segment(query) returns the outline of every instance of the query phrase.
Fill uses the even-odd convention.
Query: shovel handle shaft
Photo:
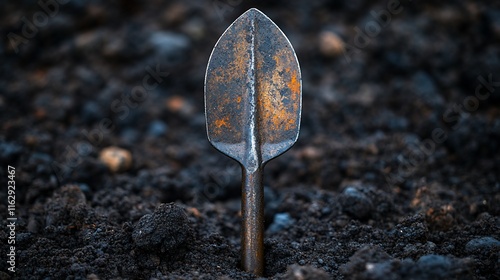
[[[264,192],[262,183],[263,173],[261,167],[255,169],[255,171],[250,171],[243,166],[242,206],[242,236],[241,240],[242,254],[242,266],[245,271],[253,273],[258,276],[262,276],[264,269]]]

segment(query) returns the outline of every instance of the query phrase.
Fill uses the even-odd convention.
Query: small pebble
[[[173,59],[177,60],[183,57],[184,53],[186,52],[190,45],[190,41],[188,37],[182,34],[178,33],[163,31],[156,31],[151,34],[149,42],[153,47],[156,51],[158,55],[164,57],[168,59]]]
[[[157,137],[163,136],[167,133],[168,127],[164,122],[159,120],[154,120],[150,125],[148,130],[148,134],[152,136]]]
[[[322,150],[318,148],[313,146],[307,146],[298,151],[298,154],[299,158],[304,159],[315,159],[319,158],[323,155],[321,151]]]
[[[88,185],[84,183],[80,183],[79,185],[78,183],[78,186],[83,193],[86,194],[90,194],[91,190],[89,186]]]
[[[350,257],[348,262],[340,266],[339,272],[344,275],[349,279],[398,279],[388,275],[387,267],[393,260],[391,256],[378,246],[370,245],[366,245],[358,250]],[[379,277],[379,275],[384,275],[384,278]]]
[[[96,274],[92,273],[92,274],[87,275],[87,280],[99,280],[99,278]]]
[[[287,268],[287,272],[285,273],[285,277],[282,279],[304,280],[322,280],[331,279],[331,276],[325,271],[310,265],[306,266],[292,265]]]
[[[324,215],[328,215],[332,213],[332,209],[329,207],[324,207],[321,209],[321,213]]]
[[[186,14],[188,10],[188,7],[183,3],[172,3],[163,13],[161,19],[167,24],[177,24],[185,20]]]
[[[344,43],[343,41],[339,36],[334,33],[330,31],[324,31],[320,33],[319,38],[319,44],[320,52],[325,56],[331,57],[335,57],[341,55],[344,51]]]
[[[127,150],[118,147],[112,146],[106,148],[101,151],[99,158],[108,168],[112,173],[122,172],[127,170],[131,167],[132,161],[132,157],[131,153]]]
[[[500,250],[500,241],[499,241],[492,237],[486,236],[488,237],[482,237],[473,239],[468,242],[465,247],[465,251],[470,254],[480,253],[481,254],[489,254],[489,252],[493,252],[495,250]]]
[[[340,202],[343,208],[344,212],[354,217],[360,219],[368,218],[373,210],[373,204],[371,199],[366,195],[362,191],[355,187],[347,187],[342,193],[340,197]]]
[[[294,221],[291,217],[289,213],[279,213],[274,216],[274,220],[272,224],[268,227],[268,232],[271,233],[277,232],[287,228],[294,223]]]
[[[198,17],[196,17],[183,24],[181,31],[186,34],[191,38],[195,40],[199,40],[203,38],[205,36],[206,30],[206,26],[205,21]]]
[[[431,254],[429,255],[425,255],[419,258],[416,264],[416,268],[420,271],[420,275],[425,276],[421,279],[435,279],[442,278],[446,279],[446,278],[450,279],[452,275],[454,264],[452,259],[446,256],[436,255]]]
[[[130,128],[126,128],[119,134],[125,143],[132,144],[139,140],[140,134],[136,129]]]
[[[197,208],[193,207],[189,207],[188,209],[187,207],[187,211],[191,214],[197,218],[201,217],[201,213],[200,212]]]
[[[189,116],[193,115],[195,109],[191,103],[188,100],[181,96],[176,95],[171,97],[170,97],[166,100],[165,105],[167,109],[171,112],[175,113],[179,113],[180,115],[188,117]]]
[[[0,141],[0,157],[7,160],[15,157],[21,154],[23,149],[22,150],[22,146],[20,146],[14,143],[8,142]]]
[[[82,118],[86,123],[90,123],[96,121],[100,121],[104,116],[103,110],[102,110],[97,102],[93,101],[89,101],[84,104],[81,112],[81,116]]]

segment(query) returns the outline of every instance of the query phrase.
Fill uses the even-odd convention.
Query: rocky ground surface
[[[239,268],[240,204],[240,170],[237,164],[212,148],[206,140],[203,103],[204,72],[212,47],[227,26],[239,15],[252,6],[259,8],[281,27],[295,47],[303,75],[303,108],[302,129],[298,142],[289,152],[265,166],[266,206],[266,278],[275,279],[500,279],[500,220],[500,4],[493,1],[379,1],[357,0],[336,2],[316,0],[302,1],[179,1],[69,0],[47,1],[23,0],[4,3],[0,12],[0,127],[0,176],[2,184],[0,215],[1,279],[253,279]],[[15,167],[16,273],[8,272],[7,254],[10,249],[7,205],[8,165]]]

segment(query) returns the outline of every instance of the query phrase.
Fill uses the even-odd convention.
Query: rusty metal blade
[[[205,109],[208,139],[215,148],[241,163],[243,173],[242,198],[242,264],[244,269],[257,275],[262,275],[264,269],[263,250],[264,215],[262,177],[262,170],[265,163],[289,149],[298,138],[301,114],[301,74],[297,58],[291,44],[281,30],[265,15],[257,9],[250,9],[232,23],[217,42],[210,57],[205,78]]]
[[[280,29],[265,15],[257,9],[250,9],[232,23],[217,42],[210,57],[205,79],[205,108],[208,137],[213,146],[225,154],[233,158],[248,168],[255,167],[257,163],[264,163],[284,152],[293,145],[298,137],[300,126],[301,104],[301,74],[297,58],[291,44]],[[254,157],[248,157],[248,149],[253,150]]]

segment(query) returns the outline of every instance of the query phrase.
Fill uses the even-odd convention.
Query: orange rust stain
[[[228,106],[230,104],[231,100],[228,96],[230,95],[228,93],[224,93],[217,101],[218,108],[224,108]]]
[[[244,122],[241,116],[232,114],[233,106],[241,106],[244,97],[239,96],[234,94],[240,93],[244,93],[245,87],[236,87],[247,79],[250,55],[248,51],[249,47],[245,32],[227,34],[231,37],[236,35],[236,39],[230,40],[221,40],[219,47],[219,51],[233,58],[226,65],[221,65],[212,71],[210,77],[207,77],[207,91],[211,93],[208,99],[209,105],[212,109],[210,113],[215,117],[211,122],[210,131],[212,139],[218,142],[235,143],[239,143],[243,141],[242,127]]]
[[[288,87],[289,87],[292,93],[292,97],[291,95],[292,100],[296,101],[298,98],[300,94],[300,82],[297,76],[298,76],[297,70],[296,72],[295,70],[291,75],[291,79],[289,83],[288,82]]]
[[[281,60],[280,54],[282,53],[277,53],[279,54],[276,54],[273,58],[276,63],[277,66],[281,66],[282,65]]]
[[[292,59],[292,53],[288,50],[282,50],[272,57],[276,63],[271,75],[272,76],[262,75],[258,77],[258,105],[260,109],[260,121],[262,122],[265,133],[265,141],[273,142],[275,143],[281,141],[280,136],[276,131],[291,131],[297,128],[297,113],[299,108],[300,88],[300,80],[298,71],[294,70],[286,61]],[[262,59],[257,59],[257,68],[262,68]],[[287,95],[282,95],[282,89],[286,89]]]
[[[292,131],[298,127],[297,113],[300,103],[300,75],[288,61],[295,58],[289,49],[281,49],[272,57],[275,62],[275,68],[266,73],[260,71],[264,66],[265,59],[258,53],[256,58],[257,92],[257,104],[259,112],[259,121],[264,138],[262,140],[266,142],[276,143],[282,141],[279,131]],[[208,85],[210,91],[219,90],[219,85],[247,80],[248,70],[248,62],[250,58],[245,32],[231,35],[237,35],[237,39],[223,46],[223,50],[232,54],[234,58],[231,62],[215,70]],[[229,118],[230,106],[241,106],[244,96],[233,96],[241,89],[235,88],[230,88],[214,100],[216,119],[213,123],[212,130],[216,137],[220,136],[223,131],[232,131],[228,139],[225,135],[224,142],[240,143],[242,135],[239,128],[246,122],[241,117],[246,118],[245,112],[239,117],[233,116],[230,123]],[[247,88],[241,88],[242,93]],[[287,93],[282,95],[283,91]]]
[[[228,116],[224,117],[225,118],[215,120],[215,124],[217,128],[221,129],[223,127],[227,127],[231,126],[229,124],[229,116]]]

